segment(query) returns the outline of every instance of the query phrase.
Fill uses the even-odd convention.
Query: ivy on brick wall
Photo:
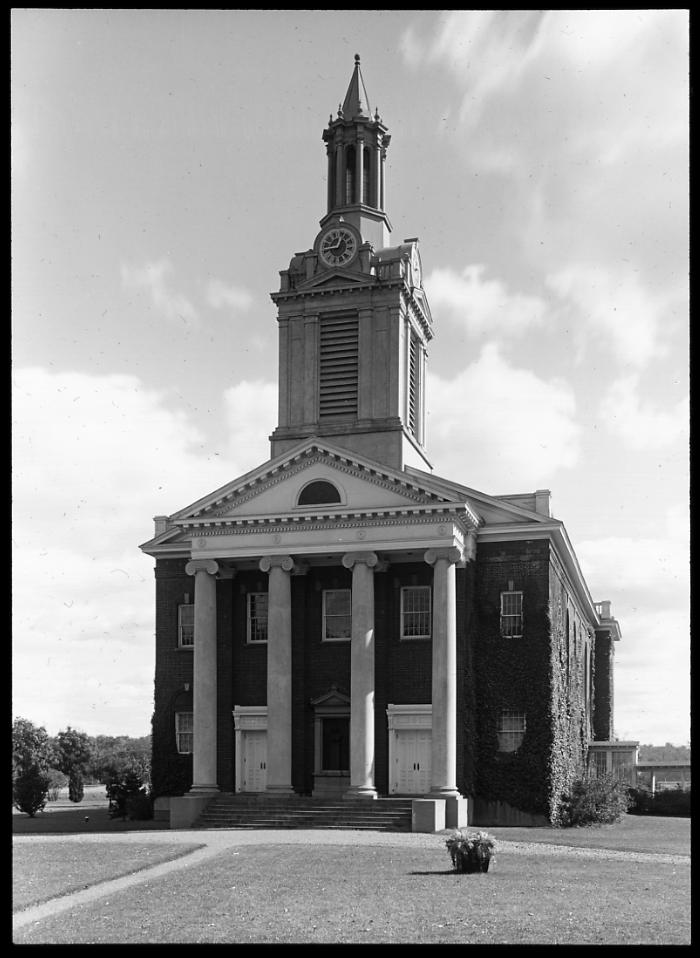
[[[151,776],[153,797],[183,795],[192,785],[192,754],[179,754],[176,747],[174,725],[174,696],[165,708],[155,709],[152,719],[152,767]]]
[[[481,568],[477,594],[478,622],[473,644],[473,696],[477,707],[475,717],[476,734],[474,780],[475,795],[486,801],[503,802],[534,815],[542,815],[555,825],[560,822],[562,798],[585,762],[589,724],[586,716],[584,663],[586,627],[569,594],[569,640],[567,644],[565,604],[558,601],[562,587],[555,565],[529,545],[521,546],[522,553],[480,554]],[[498,597],[511,580],[523,591],[523,634],[521,638],[501,637]],[[526,715],[526,730],[520,746],[513,753],[499,752],[498,737],[499,715],[508,708]],[[573,621],[577,622],[576,642],[573,638]]]

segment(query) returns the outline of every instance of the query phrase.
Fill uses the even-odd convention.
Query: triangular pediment
[[[374,281],[374,278],[362,272],[351,271],[346,269],[339,269],[321,272],[302,282],[297,282],[296,289],[300,291],[309,291],[313,289],[321,289],[331,287],[336,288],[364,284]]]
[[[338,687],[334,685],[328,691],[317,697],[311,700],[310,704],[315,709],[323,709],[327,708],[340,709],[349,708],[351,700],[349,695]]]
[[[451,499],[442,489],[409,476],[407,470],[394,470],[314,437],[303,441],[283,455],[269,461],[167,518],[164,531],[142,547],[146,550],[155,545],[175,544],[189,526],[241,524],[275,522],[297,522],[320,517],[341,521],[349,515],[368,517],[397,514],[444,512],[458,508],[468,525],[477,525],[478,519],[463,501]],[[338,492],[339,501],[318,503],[310,502],[299,503],[301,493],[312,482],[330,483]]]

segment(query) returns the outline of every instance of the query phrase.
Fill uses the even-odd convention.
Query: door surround
[[[235,736],[235,789],[236,793],[244,791],[243,785],[244,779],[243,761],[244,751],[244,736],[249,732],[262,732],[267,733],[267,706],[234,706],[233,712]]]
[[[432,732],[432,704],[389,704],[386,710],[388,725],[389,794],[398,794],[398,784],[395,777],[395,763],[397,759],[398,745],[398,738],[402,731],[427,731]]]
[[[323,769],[323,720],[327,718],[350,718],[350,697],[334,684],[329,691],[310,701],[314,712],[314,759],[313,796],[342,795],[350,787],[350,770],[336,770],[328,771]]]

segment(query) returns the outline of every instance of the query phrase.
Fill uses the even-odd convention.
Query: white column
[[[294,562],[290,556],[268,556],[260,560],[260,570],[269,574],[268,599],[267,685],[267,792],[293,794],[292,781],[292,639],[290,574],[294,567]]]
[[[193,692],[193,780],[190,793],[205,793],[218,790],[217,777],[217,652],[216,575],[219,570],[218,562],[212,560],[192,560],[186,564],[186,574],[195,576],[194,603],[194,669]]]
[[[457,672],[456,665],[456,582],[455,563],[461,559],[460,551],[455,547],[443,549],[431,549],[424,554],[425,561],[434,567],[433,580],[432,690],[432,733],[431,756],[432,770],[431,797],[447,798],[460,796],[456,784]]]
[[[375,696],[374,667],[374,570],[379,560],[374,552],[347,553],[342,560],[344,567],[352,570],[351,684],[350,751],[350,787],[345,796],[349,798],[357,797],[375,799],[377,795],[374,780],[374,700]]]

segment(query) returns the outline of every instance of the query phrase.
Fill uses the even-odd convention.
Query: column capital
[[[191,560],[186,564],[185,569],[186,574],[192,576],[200,571],[204,571],[213,576],[217,574],[220,570],[219,564],[214,559],[198,559],[196,560]]]
[[[463,557],[460,549],[455,546],[446,548],[432,549],[427,550],[424,555],[424,560],[428,565],[433,565],[440,559],[444,559],[451,564],[457,564]]]
[[[292,572],[295,566],[294,560],[289,555],[274,555],[272,556],[264,556],[259,563],[259,567],[262,572],[269,573],[272,568],[280,568],[286,572]]]
[[[353,552],[347,553],[343,556],[342,561],[343,566],[347,569],[352,569],[358,562],[366,565],[371,569],[378,565],[379,560],[375,552],[364,552]]]

